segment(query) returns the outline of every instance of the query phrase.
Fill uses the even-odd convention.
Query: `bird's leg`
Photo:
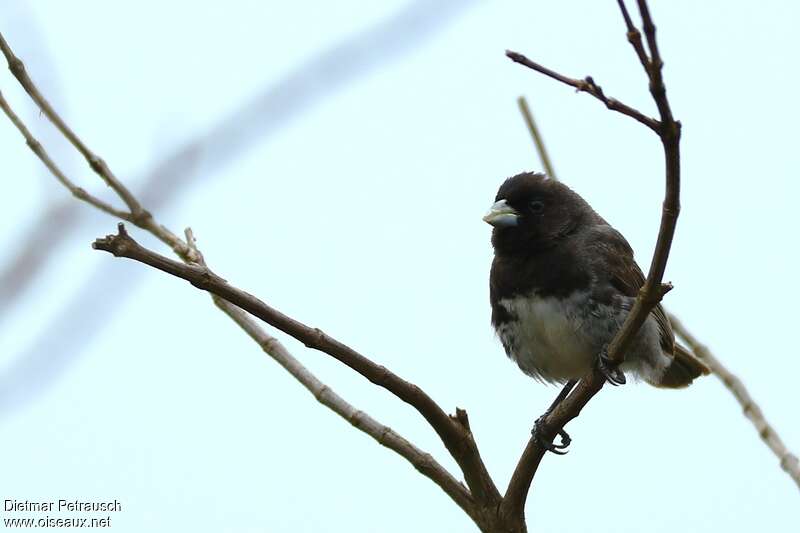
[[[561,444],[555,444],[554,439],[547,440],[544,436],[543,425],[546,419],[550,414],[568,395],[577,383],[578,380],[570,380],[565,385],[557,397],[543,415],[538,418],[535,422],[532,431],[532,435],[543,448],[558,455],[566,455],[568,446],[571,444],[571,439],[568,433],[562,429],[557,432],[561,439]]]
[[[622,385],[626,383],[626,379],[624,373],[619,368],[618,364],[612,362],[608,355],[608,344],[604,345],[599,354],[597,360],[597,368],[603,375],[608,383],[614,386]]]

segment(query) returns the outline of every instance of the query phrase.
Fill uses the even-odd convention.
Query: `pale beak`
[[[510,206],[508,205],[506,200],[502,199],[493,204],[489,211],[483,218],[484,221],[495,227],[503,227],[516,226],[518,222],[519,213]]]

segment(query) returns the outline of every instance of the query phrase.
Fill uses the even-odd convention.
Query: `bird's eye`
[[[530,202],[529,207],[530,211],[535,214],[538,214],[544,211],[544,204],[542,201],[538,200],[533,200],[535,201]]]

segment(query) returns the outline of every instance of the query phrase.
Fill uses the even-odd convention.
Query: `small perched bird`
[[[572,383],[598,367],[614,385],[626,382],[623,372],[630,373],[656,387],[679,388],[687,386],[697,377],[710,371],[703,363],[677,344],[668,318],[660,304],[654,308],[635,337],[619,370],[606,363],[606,348],[623,324],[645,279],[625,238],[594,211],[585,200],[562,183],[536,173],[522,173],[508,179],[501,185],[491,208],[484,220],[493,226],[491,242],[495,251],[490,276],[490,297],[493,326],[508,356],[528,375],[548,383]]]

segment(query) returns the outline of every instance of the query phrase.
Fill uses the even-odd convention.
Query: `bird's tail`
[[[683,388],[691,384],[694,379],[702,375],[706,375],[710,373],[710,368],[685,348],[676,343],[675,348],[674,356],[671,363],[667,366],[664,372],[660,377],[657,382],[651,382],[652,385],[663,388]]]

